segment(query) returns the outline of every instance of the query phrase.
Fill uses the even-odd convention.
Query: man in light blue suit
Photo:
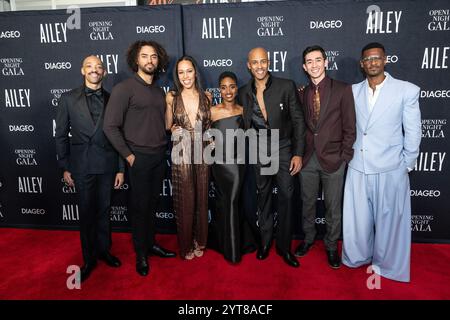
[[[373,271],[387,278],[404,282],[410,282],[411,213],[409,176],[418,155],[421,136],[421,118],[418,100],[420,88],[411,83],[396,79],[384,71],[386,60],[384,45],[377,43],[370,43],[363,48],[360,64],[366,75],[366,80],[352,86],[355,101],[357,136],[354,146],[354,156],[349,164],[344,193],[343,216],[343,263],[350,267],[358,267],[372,262]]]

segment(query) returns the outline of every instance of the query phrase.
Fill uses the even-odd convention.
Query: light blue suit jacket
[[[369,111],[367,94],[368,82],[365,80],[357,84],[351,85],[355,101],[357,136],[354,146],[354,156],[349,165],[352,169],[368,174],[373,174],[385,172],[396,169],[402,166],[409,168],[413,168],[418,155],[421,138],[421,117],[418,100],[420,88],[411,83],[396,79],[387,74],[387,78],[382,88],[371,113]]]

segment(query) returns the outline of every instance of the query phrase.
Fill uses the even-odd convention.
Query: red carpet
[[[131,235],[127,233],[113,233],[113,253],[122,260],[123,266],[114,270],[101,261],[90,277],[82,286],[80,290],[69,290],[66,286],[66,270],[69,265],[82,263],[78,232],[68,231],[46,231],[2,228],[0,240],[0,299],[161,299],[166,300],[255,299],[280,300],[331,299],[450,299],[450,245],[434,244],[413,244],[412,251],[411,283],[401,283],[381,278],[381,289],[369,290],[366,285],[367,278],[366,267],[351,269],[344,266],[337,270],[333,270],[327,266],[323,243],[319,241],[308,255],[300,260],[301,266],[297,269],[289,267],[275,253],[273,247],[269,259],[262,261],[257,260],[255,254],[245,255],[240,265],[230,265],[217,253],[211,250],[207,251],[203,257],[188,261],[177,259],[150,258],[151,271],[148,277],[141,277],[135,271],[135,257],[132,249]],[[170,249],[177,250],[176,235],[158,235],[158,243]],[[294,241],[293,245],[297,245],[298,241]]]

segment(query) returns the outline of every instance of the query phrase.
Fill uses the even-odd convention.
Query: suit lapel
[[[376,102],[370,115],[367,127],[368,128],[384,114],[390,106],[390,101],[393,100],[388,98],[396,95],[395,91],[396,90],[395,86],[390,86],[389,83],[391,80],[390,75],[382,87]]]
[[[77,98],[79,110],[78,110],[82,119],[82,123],[84,124],[86,131],[85,133],[90,136],[94,135],[95,126],[87,104],[87,98],[84,92],[84,86],[83,86],[79,88],[78,96]]]
[[[305,89],[303,94],[303,99],[305,107],[304,109],[305,113],[305,118],[307,122],[307,124],[311,130],[311,131],[315,131],[315,127],[312,121],[312,119],[310,110],[309,99],[308,99],[311,89],[312,91],[311,85],[308,85]]]
[[[323,116],[325,113],[329,103],[333,88],[333,81],[334,80],[330,79],[330,90],[328,90],[327,97],[326,95],[324,102],[326,103],[320,105],[320,110],[319,117],[317,125],[317,129],[319,129],[323,121],[322,118],[324,118]]]
[[[369,115],[368,102],[367,89],[368,85],[366,80],[358,87],[358,91],[354,92],[355,96],[354,95],[355,105],[355,109],[358,119],[361,118],[361,121],[358,120],[359,123],[364,124],[363,128],[367,127],[368,122],[370,114]]]
[[[103,126],[102,123],[103,123],[102,119],[103,119],[106,106],[109,99],[109,94],[102,88],[103,101],[104,101],[102,110],[98,120],[96,124],[92,135],[93,135],[96,133],[99,128]],[[91,119],[93,123],[92,115],[91,118]]]
[[[242,103],[244,104],[244,117],[246,121],[246,127],[249,128],[250,128],[251,124],[252,110],[253,106],[253,99],[251,89],[251,85],[245,95],[245,99],[247,99],[246,103]]]

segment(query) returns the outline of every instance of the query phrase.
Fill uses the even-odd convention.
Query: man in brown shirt
[[[108,104],[103,128],[106,135],[122,157],[128,161],[131,189],[131,212],[133,241],[136,254],[136,270],[140,275],[145,276],[149,274],[148,254],[154,254],[163,257],[175,257],[175,253],[167,250],[156,244],[154,240],[155,230],[155,211],[166,168],[165,155],[166,157],[167,141],[165,127],[165,98],[164,91],[154,83],[160,72],[166,68],[169,60],[165,48],[153,41],[137,41],[128,48],[127,59],[128,65],[135,73],[134,77],[125,80],[114,87]]]

